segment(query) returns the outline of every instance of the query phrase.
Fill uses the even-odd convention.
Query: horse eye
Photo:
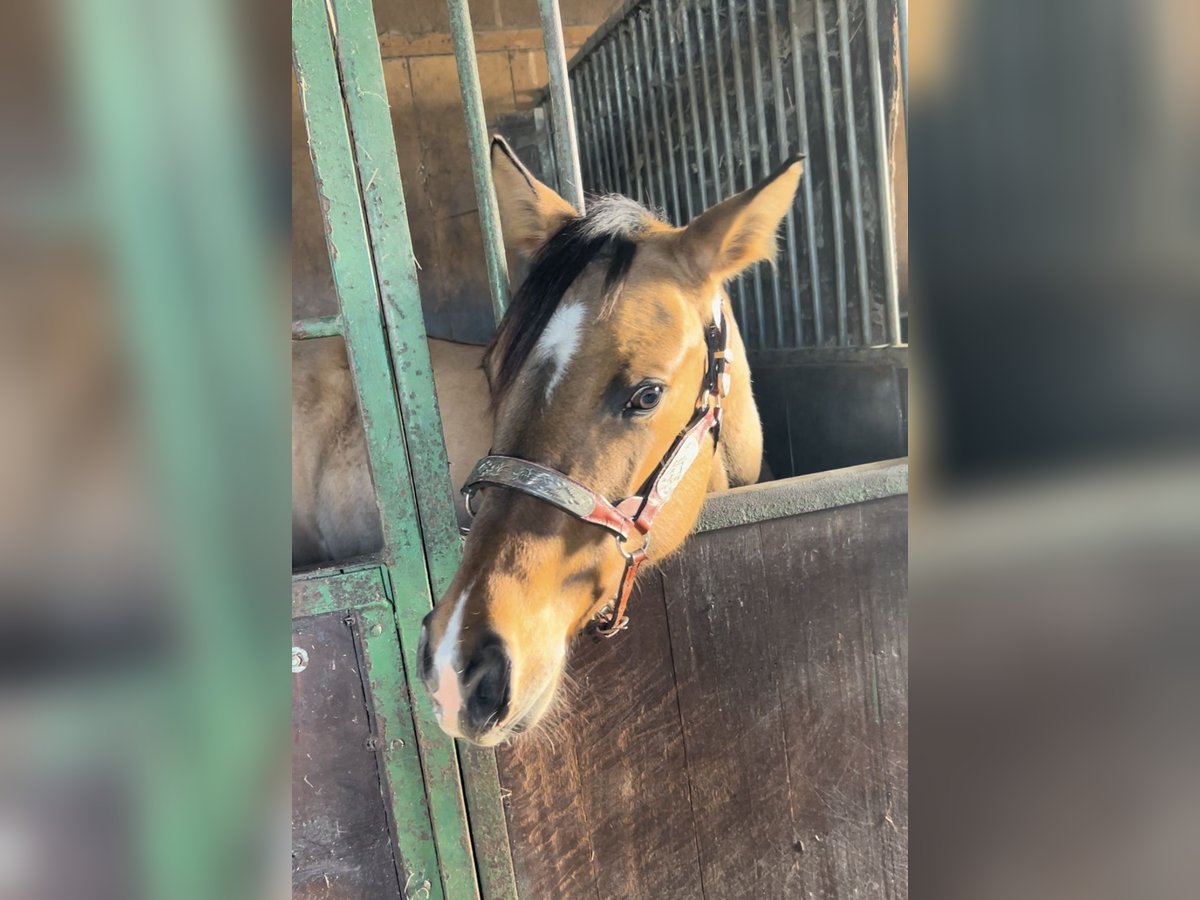
[[[657,384],[649,384],[637,389],[628,402],[627,409],[636,412],[645,412],[654,409],[659,403],[662,397],[663,387]]]

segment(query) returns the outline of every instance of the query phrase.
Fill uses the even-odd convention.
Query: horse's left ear
[[[699,270],[722,281],[733,277],[753,263],[774,258],[776,250],[776,233],[783,218],[791,206],[804,168],[803,157],[795,157],[759,184],[712,207],[690,222],[680,236],[686,253]]]

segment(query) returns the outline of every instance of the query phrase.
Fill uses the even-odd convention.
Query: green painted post
[[[373,9],[369,0],[333,0],[331,7],[336,25],[335,47],[339,61],[376,268],[428,567],[435,597],[448,590],[462,553],[453,501],[446,451],[424,324],[407,210],[397,156]],[[459,745],[458,751],[481,890],[487,898],[514,897],[516,893],[494,753]],[[413,705],[430,771],[451,771],[454,743],[439,730],[425,694],[416,690]],[[431,607],[424,596],[396,595],[396,619],[411,671],[422,618]],[[502,262],[498,227],[491,238]],[[490,169],[486,174],[490,192]]]
[[[494,312],[497,323],[501,318],[508,303],[509,283],[506,259],[503,247],[498,207],[490,167],[490,144],[477,64],[468,0],[447,0],[452,35],[476,193]]]
[[[291,329],[292,340],[309,340],[342,335],[342,324],[340,316],[334,315],[293,321]]]
[[[147,659],[129,658],[119,677],[89,676],[85,685],[37,696],[25,719],[55,727],[41,749],[63,765],[106,774],[117,793],[117,840],[138,840],[113,858],[118,875],[129,873],[131,895],[180,898],[236,897],[245,891],[250,848],[275,824],[261,809],[286,727],[287,688],[277,658],[277,614],[286,562],[286,431],[285,344],[274,325],[266,220],[257,205],[236,61],[229,58],[225,23],[213,4],[163,4],[149,17],[144,2],[75,0],[60,10],[69,80],[96,219],[95,246],[107,253],[115,296],[149,460],[145,470],[162,524],[155,617],[169,638]]]
[[[417,509],[410,478],[408,459],[383,330],[381,307],[341,88],[324,0],[293,0],[293,51],[334,276],[340,305],[349,359],[356,386],[381,519],[393,592],[409,602],[431,604],[429,579],[417,524]],[[431,896],[472,897],[476,894],[473,859],[467,833],[456,760],[452,751],[439,754],[445,760],[438,765],[437,741],[430,741],[435,759],[425,759],[425,776],[436,849],[417,834],[397,832],[398,851],[415,882],[431,881]],[[410,685],[417,682],[410,659],[401,655]],[[415,723],[424,750],[428,727]],[[408,818],[402,812],[395,817],[398,826]]]

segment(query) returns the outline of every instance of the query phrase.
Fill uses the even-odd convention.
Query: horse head
[[[418,667],[445,732],[488,746],[533,726],[550,706],[560,683],[570,642],[601,613],[612,631],[637,569],[630,560],[659,561],[679,547],[698,519],[705,491],[754,482],[761,468],[762,436],[744,350],[724,284],[753,263],[774,257],[777,227],[792,204],[804,164],[794,159],[758,185],[710,208],[684,227],[671,226],[632,200],[615,195],[592,200],[585,216],[533,176],[499,137],[492,142],[491,162],[506,246],[529,258],[529,272],[515,295],[484,359],[494,412],[493,453],[477,467],[471,486],[475,515],[458,572],[422,626]]]

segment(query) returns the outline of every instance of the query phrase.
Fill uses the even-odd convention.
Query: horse
[[[344,342],[338,337],[292,343],[292,566],[296,569],[370,554],[382,548],[382,535],[368,463],[366,439],[357,409],[355,390]],[[489,392],[482,366],[483,347],[432,339],[428,341],[453,484],[462,484],[475,461],[486,453],[492,439]],[[456,506],[461,526],[468,522],[464,501],[457,495]]]
[[[717,204],[682,227],[674,227],[627,197],[594,198],[583,215],[533,175],[499,136],[491,144],[490,162],[507,250],[528,257],[529,269],[483,358],[494,422],[490,451],[467,478],[468,505],[474,516],[455,578],[422,623],[416,667],[444,732],[480,746],[493,746],[537,725],[555,700],[571,642],[588,628],[609,636],[628,624],[624,611],[641,562],[652,565],[676,551],[696,524],[705,493],[755,482],[760,472],[763,437],[743,344],[724,284],[753,264],[774,258],[778,227],[793,203],[804,161],[795,157],[757,185]]]

